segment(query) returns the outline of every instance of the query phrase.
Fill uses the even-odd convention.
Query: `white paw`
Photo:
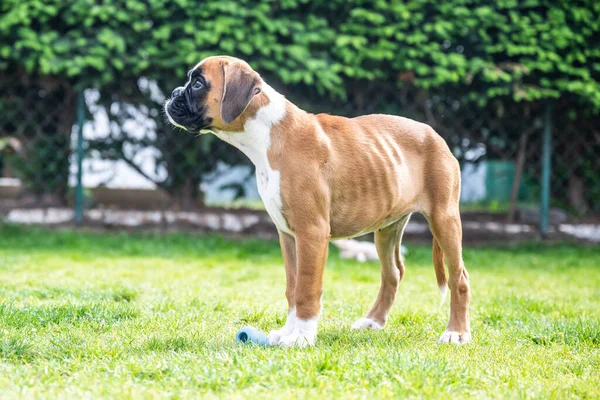
[[[288,347],[294,347],[303,348],[313,346],[315,342],[316,338],[316,334],[299,333],[296,329],[292,334],[285,336],[281,337],[280,341],[277,343],[281,346]]]
[[[284,332],[284,329],[279,329],[281,330],[277,330],[271,331],[268,335],[268,340],[270,345],[275,345],[279,343],[282,337],[289,333]]]
[[[304,348],[315,344],[317,334],[318,318],[306,319],[300,319],[296,318],[294,330],[290,334],[280,337],[278,344],[281,346],[290,347],[297,346],[295,347]]]
[[[438,342],[440,343],[459,344],[465,344],[469,342],[471,338],[471,334],[467,332],[462,334],[458,332],[454,331],[445,331],[441,336]]]
[[[365,317],[357,320],[353,325],[351,329],[354,330],[361,330],[366,329],[381,330],[385,327],[384,326],[376,321],[370,318]]]
[[[272,331],[268,335],[269,345],[275,345],[280,343],[282,337],[290,335],[294,330],[296,322],[295,307],[289,311],[287,319],[285,325],[281,329]]]

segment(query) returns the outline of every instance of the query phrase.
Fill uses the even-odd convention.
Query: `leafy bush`
[[[495,2],[480,0],[457,0],[442,2],[431,0],[389,1],[343,0],[279,0],[204,1],[200,3],[190,0],[118,0],[99,4],[90,0],[63,1],[59,0],[6,0],[1,5],[0,30],[1,39],[0,55],[3,65],[11,62],[24,66],[28,73],[67,76],[86,86],[114,85],[124,79],[136,79],[140,76],[184,76],[188,67],[207,55],[227,53],[248,59],[257,69],[277,77],[282,83],[302,83],[322,93],[346,97],[351,93],[351,82],[380,80],[388,84],[414,78],[414,85],[426,88],[449,84],[485,87],[476,94],[484,99],[508,95],[517,100],[535,100],[558,97],[563,94],[575,95],[600,108],[600,49],[597,45],[600,35],[600,3],[594,0],[577,2],[545,0],[502,0]]]
[[[484,113],[502,118],[506,109],[520,109],[519,102],[532,103],[527,112],[516,119],[526,125],[528,116],[539,118],[541,101],[552,98],[557,104],[556,113],[573,121],[575,131],[584,128],[576,124],[579,118],[600,113],[600,1],[584,0],[575,3],[565,0],[454,0],[441,2],[432,0],[389,1],[345,0],[207,0],[200,2],[189,0],[117,0],[98,3],[92,0],[4,0],[0,6],[0,71],[16,67],[27,75],[57,76],[72,83],[74,90],[93,87],[101,90],[105,104],[121,101],[140,105],[147,101],[137,82],[141,76],[156,81],[165,92],[181,83],[189,67],[207,55],[226,54],[243,57],[277,88],[285,85],[288,97],[309,109],[336,112],[350,115],[367,112],[398,112],[398,105],[414,101],[451,104],[457,103],[479,114],[477,107],[489,107]],[[520,132],[502,128],[495,131],[512,132],[504,140],[510,144]],[[207,148],[190,160],[205,159]],[[426,120],[427,110],[418,114]],[[189,139],[179,135],[186,144]]]

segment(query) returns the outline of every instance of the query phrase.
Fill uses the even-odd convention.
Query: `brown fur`
[[[447,284],[446,270],[445,270],[443,253],[435,237],[432,242],[432,257],[438,285],[440,288],[444,288]]]
[[[444,140],[429,126],[406,118],[387,115],[370,115],[353,118],[307,113],[287,101],[285,117],[271,128],[271,145],[268,151],[268,159],[272,169],[280,172],[283,214],[294,236],[279,233],[286,268],[287,282],[286,294],[290,308],[296,307],[297,318],[306,319],[316,317],[320,313],[323,273],[330,239],[354,236],[376,230],[375,240],[381,263],[382,282],[378,297],[368,316],[384,326],[404,271],[399,249],[403,231],[411,212],[421,212],[428,219],[433,235],[433,257],[438,284],[443,287],[446,283],[444,257],[448,266],[451,295],[451,312],[447,330],[457,332],[463,341],[468,341],[470,328],[468,310],[470,298],[469,278],[462,259],[462,230],[459,212],[460,168]],[[239,117],[229,123],[223,120],[220,109],[223,92],[236,82],[229,81],[224,71],[245,70],[248,77],[254,72],[245,62],[228,57],[211,57],[199,63],[212,85],[208,100],[214,129],[234,132],[243,130],[245,122],[270,101],[264,93],[256,94]],[[241,76],[239,71],[228,76]]]

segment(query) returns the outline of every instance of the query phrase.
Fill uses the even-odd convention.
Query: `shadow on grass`
[[[8,256],[15,252],[31,253],[35,252],[68,253],[78,255],[84,259],[101,256],[152,257],[166,258],[185,257],[221,256],[244,260],[281,259],[278,241],[255,238],[234,240],[214,235],[195,235],[183,233],[152,233],[110,232],[102,233],[64,229],[51,229],[40,227],[27,227],[9,224],[0,224],[0,248]],[[573,243],[553,243],[549,245],[537,242],[497,245],[484,248],[466,248],[464,253],[466,265],[480,268],[492,263],[494,259],[509,252],[523,260],[550,254],[557,259],[569,257],[572,259],[598,257],[600,253],[596,248]],[[408,243],[409,253],[406,263],[431,263],[431,246],[413,246]],[[329,266],[334,270],[338,268],[338,250],[333,245],[330,251],[333,261]],[[364,270],[365,264],[343,260],[345,268]],[[355,279],[371,281],[370,276],[358,274]],[[515,258],[514,268],[519,268],[520,260]],[[378,266],[377,262],[366,264],[374,268]],[[533,269],[539,266],[533,263]],[[539,268],[545,268],[542,262]]]
[[[12,286],[4,286],[0,288],[0,298],[10,301],[20,301],[27,300],[31,298],[39,300],[62,300],[66,302],[74,300],[87,302],[111,300],[117,302],[131,302],[137,297],[138,293],[132,288],[124,287],[107,288],[106,290],[97,290],[93,288],[77,289],[53,286],[28,287],[10,285]]]
[[[52,230],[39,227],[26,227],[9,224],[0,224],[0,249],[8,252],[23,252],[29,254],[33,252],[71,253],[79,255],[83,258],[87,259],[100,256],[154,257],[169,258],[176,256],[185,256],[198,257],[221,254],[230,258],[244,259],[266,257],[281,257],[278,242],[261,239],[230,240],[216,235],[195,235],[180,233],[173,234],[114,232],[101,233],[81,231],[66,229]]]

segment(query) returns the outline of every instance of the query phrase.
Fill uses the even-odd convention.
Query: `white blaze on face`
[[[269,104],[259,109],[254,117],[246,121],[243,132],[233,132],[215,131],[216,136],[241,150],[255,165],[258,190],[268,213],[278,229],[289,234],[293,235],[282,213],[282,204],[280,188],[280,172],[272,169],[268,160],[267,153],[271,143],[271,127],[280,121],[285,114],[286,99],[263,81],[262,92],[269,97]]]

